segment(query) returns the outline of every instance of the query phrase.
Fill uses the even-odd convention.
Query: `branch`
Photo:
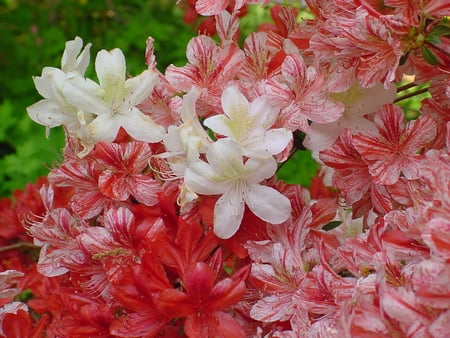
[[[37,249],[41,247],[29,242],[19,242],[17,243],[0,247],[0,252],[5,252],[11,250],[23,248],[30,248]]]
[[[399,97],[394,100],[394,103],[410,98],[415,96],[418,95],[428,92],[428,88],[424,88],[410,93],[408,93]]]

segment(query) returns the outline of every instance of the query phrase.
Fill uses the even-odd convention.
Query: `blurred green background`
[[[47,174],[50,167],[59,159],[64,142],[64,136],[61,128],[52,128],[49,139],[45,139],[45,128],[31,121],[26,112],[26,107],[41,99],[35,88],[31,77],[40,75],[43,67],[48,66],[60,67],[61,58],[65,42],[77,36],[82,37],[85,43],[92,42],[91,59],[93,61],[98,50],[118,47],[122,49],[127,59],[127,69],[130,74],[137,74],[145,69],[144,54],[147,37],[152,36],[155,40],[155,52],[159,68],[162,70],[170,64],[183,65],[185,61],[185,49],[188,41],[195,33],[192,27],[186,26],[183,21],[183,10],[175,5],[176,0],[135,0],[125,1],[109,0],[99,1],[77,0],[0,0],[0,196],[9,196],[14,189],[21,189],[29,182],[33,182],[39,176]],[[94,71],[91,64],[87,76],[93,76]]]

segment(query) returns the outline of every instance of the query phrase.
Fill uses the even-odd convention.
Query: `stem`
[[[406,84],[397,88],[397,93],[401,92],[403,91],[414,87],[418,85],[417,84],[413,82]]]
[[[0,252],[5,252],[11,250],[23,248],[39,248],[39,246],[37,246],[32,243],[26,242],[19,242],[17,243],[0,247]]]
[[[418,90],[414,92],[408,93],[399,97],[394,100],[394,103],[410,98],[415,96],[418,95],[428,92],[428,88],[425,88]]]
[[[292,150],[287,159],[278,166],[277,171],[279,171],[284,165],[284,164],[288,162],[298,150],[306,150],[306,149],[303,145],[303,141],[304,137],[299,130],[297,130],[293,132],[294,145]]]

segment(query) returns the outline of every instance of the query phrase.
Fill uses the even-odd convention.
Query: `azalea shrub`
[[[1,253],[0,294],[3,300],[0,315],[0,334],[9,337],[444,337],[450,329],[450,112],[450,1],[434,0],[368,2],[348,0],[271,3],[257,0],[215,1],[183,1],[186,18],[198,24],[199,32],[186,46],[187,64],[158,70],[153,37],[148,37],[144,71],[134,76],[128,75],[125,56],[120,49],[100,50],[94,60],[96,78],[86,77],[91,45],[76,37],[66,43],[60,68],[46,66],[33,82],[43,99],[28,107],[29,118],[47,128],[62,127],[66,136],[62,161],[38,182],[1,201]],[[276,174],[300,152],[313,158],[318,169],[308,188],[284,182]],[[245,35],[239,28],[250,6],[267,6],[274,20]],[[405,113],[404,99],[422,94],[418,114]]]

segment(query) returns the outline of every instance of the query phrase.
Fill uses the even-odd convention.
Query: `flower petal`
[[[244,214],[244,205],[241,192],[237,189],[231,189],[223,194],[215,204],[214,213],[214,233],[220,238],[227,239],[233,236],[239,228]]]
[[[257,216],[263,220],[273,224],[279,224],[285,221],[289,218],[291,211],[291,207],[289,199],[276,190],[270,187],[255,184],[250,186],[245,197],[245,201],[252,212]]]
[[[149,96],[158,80],[158,76],[156,72],[153,72],[149,70],[145,70],[140,74],[132,78],[126,80],[125,84],[126,88],[130,90],[130,95],[128,100],[129,101],[125,103],[130,106],[134,106],[140,103]]]
[[[96,141],[100,141],[111,142],[115,139],[118,131],[120,127],[120,120],[116,118],[112,118],[109,114],[102,114],[94,119],[87,127],[91,138]]]
[[[64,50],[61,62],[61,68],[64,72],[75,71],[83,75],[85,72],[89,63],[90,55],[90,51],[91,43],[87,44],[81,53],[80,52],[83,44],[83,40],[78,36],[73,40],[67,41],[65,45],[65,50]]]
[[[54,101],[49,99],[44,99],[28,107],[27,110],[28,114],[33,121],[39,124],[52,128],[60,125],[70,120],[61,110],[61,106]]]
[[[115,118],[120,121],[120,125],[126,130],[128,134],[134,138],[135,140],[152,143],[159,142],[162,138],[164,134],[164,128],[155,124],[151,117],[142,113],[139,109],[133,107],[129,112],[115,116],[111,119]]]
[[[248,100],[246,98],[239,90],[236,86],[229,86],[223,91],[221,100],[223,111],[224,109],[225,114],[234,120],[240,116],[244,117],[248,115],[250,108]]]
[[[97,55],[95,62],[95,68],[100,85],[103,88],[110,88],[118,86],[116,85],[121,85],[125,82],[126,74],[126,67],[125,58],[121,50],[116,48],[108,52],[105,50],[101,50]]]
[[[67,102],[76,107],[80,110],[98,115],[106,114],[110,115],[111,113],[109,107],[98,96],[100,89],[97,83],[89,79],[84,79],[79,73],[70,73],[62,88],[62,91]]]
[[[246,182],[250,184],[255,184],[260,182],[265,179],[272,177],[275,173],[277,168],[276,160],[272,157],[262,159],[260,158],[250,158],[245,162],[245,167],[250,173],[246,178]]]
[[[184,182],[190,190],[200,194],[209,195],[214,195],[223,193],[227,189],[228,183],[215,180],[218,176],[216,172],[212,169],[210,165],[203,161],[199,160],[198,161],[191,163],[185,172]]]

